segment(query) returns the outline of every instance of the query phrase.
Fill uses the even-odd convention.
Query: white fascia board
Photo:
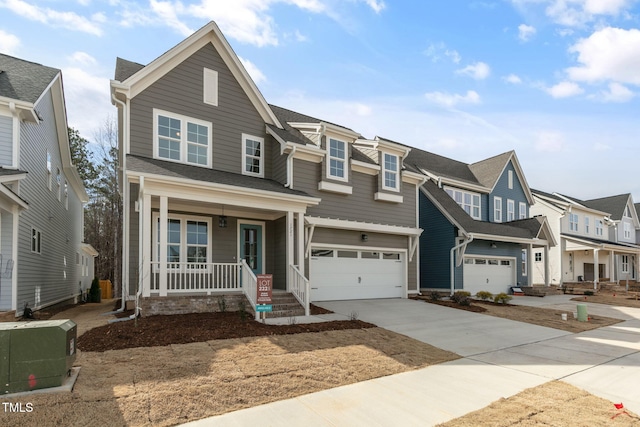
[[[381,139],[377,139],[378,145],[378,150],[392,154],[397,155],[402,158],[405,158],[411,150],[410,148],[403,145],[397,144],[387,140]]]
[[[449,185],[457,188],[469,190],[486,194],[490,194],[491,190],[484,186],[469,183],[449,178],[440,177],[442,184]]]
[[[290,126],[300,131],[310,131],[314,132],[319,133],[322,127],[322,123],[318,122],[314,123],[298,122],[287,122]]]
[[[22,173],[5,175],[0,176],[0,183],[3,183],[17,181],[24,179],[27,175],[27,171]],[[5,167],[5,169],[9,169],[11,168]]]
[[[495,241],[508,243],[527,244],[532,244],[536,246],[546,246],[550,243],[545,239],[531,238],[532,239],[524,238],[513,237],[498,235],[492,235],[477,233],[472,233],[468,235],[473,236],[474,240],[478,240]]]
[[[8,199],[13,204],[17,205],[21,209],[28,209],[28,203],[23,200],[4,185],[0,184],[0,194]]]
[[[378,144],[378,140],[370,140],[362,138],[358,138],[353,144],[357,147],[360,146],[366,148],[373,149],[377,149]]]
[[[287,147],[287,141],[286,141],[280,137],[277,133],[272,130],[269,126],[265,125],[265,129],[266,133],[272,136],[280,145],[280,152],[282,155]]]
[[[376,175],[380,173],[381,167],[378,165],[368,163],[352,159],[351,160],[351,167],[352,171],[357,172],[363,173],[369,175]]]
[[[541,204],[547,208],[551,209],[559,214],[563,214],[568,211],[567,210],[568,204],[567,206],[566,202],[564,208],[560,208],[557,204],[551,201],[547,198],[545,198],[534,193],[534,204]]]
[[[385,234],[391,234],[411,236],[418,236],[422,234],[423,229],[401,226],[369,223],[358,221],[326,218],[305,216],[305,224],[326,228],[374,232]]]
[[[403,170],[401,173],[402,177],[402,181],[408,183],[412,184],[421,185],[429,178],[425,176],[424,175],[406,170]]]
[[[324,191],[342,194],[346,194],[348,195],[352,194],[353,190],[352,186],[324,181],[320,181],[318,184],[318,191]]]
[[[354,131],[330,123],[324,122],[319,123],[325,128],[325,134],[337,135],[338,138],[346,138],[349,140],[345,142],[352,142],[358,139],[361,135]]]
[[[34,104],[6,97],[0,96],[0,109],[3,115],[9,116],[13,116],[13,112],[11,110],[12,107],[15,108],[16,113],[21,120],[23,120],[34,123],[38,123],[40,120],[37,115]]]
[[[539,237],[543,231],[549,238],[550,239],[549,244],[550,247],[554,247],[557,246],[558,242],[554,235],[554,234],[551,228],[548,220],[546,216],[543,216],[543,221],[541,224],[541,226],[537,236],[535,236],[539,238]]]
[[[126,172],[131,182],[138,183],[140,177],[144,178],[145,189],[149,188],[153,183],[157,183],[160,187],[165,186],[168,188],[173,186],[182,190],[186,187],[202,193],[202,191],[217,191],[238,196],[253,196],[267,200],[274,200],[284,202],[289,202],[311,206],[318,205],[322,199],[313,197],[294,195],[255,189],[224,184],[203,182],[184,178],[170,177],[162,175],[143,173],[130,170]]]
[[[327,153],[327,151],[319,148],[314,145],[302,145],[290,142],[287,142],[287,147],[284,152],[289,152],[295,146],[295,152],[293,156],[294,159],[298,159],[308,161],[315,163],[321,163],[324,159]]]

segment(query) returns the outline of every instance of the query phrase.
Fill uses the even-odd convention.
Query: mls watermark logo
[[[19,403],[3,402],[2,404],[5,413],[29,413],[33,412],[34,408],[32,403],[25,403],[27,404]]]

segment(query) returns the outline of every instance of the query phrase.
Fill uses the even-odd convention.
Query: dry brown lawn
[[[10,414],[0,411],[0,426],[51,426],[169,426],[352,383],[411,370],[446,361],[457,359],[457,355],[380,328],[371,328],[288,335],[229,339],[168,346],[80,353],[75,365],[83,366],[72,393],[43,394],[3,400],[9,402],[33,403],[32,413]]]
[[[624,293],[600,292],[598,294],[591,296],[581,296],[573,298],[572,301],[580,301],[628,307],[640,308],[640,300],[637,292],[628,294]]]
[[[482,426],[501,427],[516,426],[539,427],[610,427],[614,426],[627,427],[640,425],[640,419],[636,414],[627,411],[623,408],[619,410],[612,403],[566,383],[559,381],[553,381],[524,391],[507,399],[501,399],[482,409],[439,425],[441,427],[473,427]]]

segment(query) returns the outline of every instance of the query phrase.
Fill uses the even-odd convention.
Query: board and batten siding
[[[212,139],[213,151],[212,164],[214,169],[237,173],[242,173],[242,133],[265,139],[264,149],[265,171],[265,178],[271,177],[271,151],[273,147],[267,141],[264,121],[211,43],[207,44],[131,100],[130,152],[135,155],[153,157],[153,108],[209,122],[212,124]],[[203,103],[203,73],[204,67],[218,72],[218,107]]]
[[[419,219],[420,227],[424,230],[420,240],[420,288],[429,289],[450,289],[450,250],[455,245],[456,229],[439,210],[421,191],[419,195]],[[461,281],[455,285],[462,287]]]
[[[0,115],[0,166],[4,167],[13,165],[13,119],[12,117]]]
[[[26,178],[20,183],[20,194],[29,204],[29,208],[20,214],[18,244],[17,277],[18,283],[17,310],[21,311],[26,301],[30,307],[39,308],[72,298],[80,292],[76,260],[76,256],[82,236],[82,203],[69,184],[68,190],[69,208],[65,209],[64,190],[64,183],[68,182],[63,170],[51,94],[49,90],[35,107],[42,119],[39,124],[21,123],[20,169],[28,172]],[[41,231],[41,254],[31,252],[32,226]],[[47,150],[51,155],[53,181],[52,190],[48,189]],[[58,201],[58,187],[55,181],[57,168],[61,170],[61,197]]]
[[[403,183],[401,194],[404,198],[403,203],[393,203],[374,200],[374,195],[377,190],[377,177],[357,172],[350,171],[352,190],[351,195],[333,193],[318,190],[318,186],[321,176],[321,164],[313,163],[298,159],[294,159],[294,183],[293,188],[322,199],[319,205],[308,208],[307,215],[311,216],[331,218],[409,227],[416,228],[416,194],[415,185]]]

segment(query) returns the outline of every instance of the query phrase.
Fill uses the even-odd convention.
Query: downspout
[[[297,146],[293,145],[291,150],[287,157],[286,161],[287,173],[287,181],[284,186],[287,188],[292,188],[293,186],[293,155],[295,154]]]
[[[451,295],[453,295],[455,291],[455,274],[454,257],[455,251],[459,249],[464,247],[473,241],[474,239],[473,235],[469,235],[466,240],[455,246],[450,250],[450,271]]]
[[[125,289],[124,285],[125,281],[125,265],[128,265],[128,248],[126,244],[127,239],[126,238],[128,231],[125,226],[126,222],[123,216],[122,229],[122,255],[121,294],[121,307],[114,312],[123,312],[126,306]],[[126,141],[123,142],[124,147],[121,147],[123,151],[120,167],[122,170],[122,180],[123,212],[125,216],[129,214],[129,200],[127,188],[128,188],[126,176],[126,152],[124,151],[128,145]],[[111,98],[113,102],[122,108],[123,116],[123,141],[127,138],[128,125],[127,118],[127,107],[126,103],[120,100],[112,93]],[[125,259],[127,260],[125,264]]]

